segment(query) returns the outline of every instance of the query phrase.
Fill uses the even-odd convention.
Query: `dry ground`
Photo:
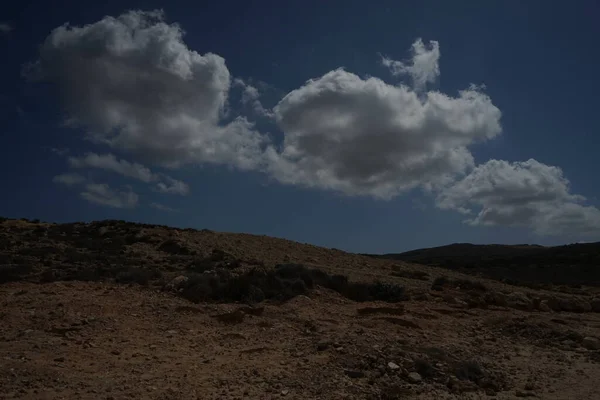
[[[189,231],[120,223],[79,224],[71,226],[40,224],[8,220],[0,224],[0,276],[5,277],[0,287],[0,398],[41,399],[402,399],[486,398],[599,399],[600,357],[600,313],[592,312],[597,289],[588,287],[580,297],[537,291],[472,278],[434,268],[367,258],[339,251],[260,236]],[[161,290],[164,283],[210,261],[214,267],[243,271],[254,264],[269,268],[284,262],[297,262],[350,276],[351,280],[370,281],[377,279],[405,286],[411,300],[398,303],[354,302],[329,289],[317,288],[286,301],[271,299],[255,304],[190,303],[176,292]],[[82,274],[101,264],[115,268],[124,266],[163,271],[146,285],[116,283],[119,277]],[[483,291],[461,289],[452,283],[432,291],[432,282],[441,275],[485,284]],[[540,306],[540,298],[570,301],[577,312],[553,311]],[[491,293],[509,300],[506,304],[493,304],[483,298]],[[71,280],[80,275],[90,281]]]

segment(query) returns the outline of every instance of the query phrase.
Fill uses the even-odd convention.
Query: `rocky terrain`
[[[358,255],[262,236],[189,230],[114,221],[68,224],[53,224],[22,220],[0,220],[0,398],[41,399],[479,399],[491,398],[598,399],[596,380],[600,377],[600,291],[596,286],[551,284],[543,289],[511,285],[442,268]]]

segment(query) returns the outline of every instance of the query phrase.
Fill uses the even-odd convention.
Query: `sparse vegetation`
[[[375,301],[398,302],[406,299],[403,287],[397,285],[378,282],[368,283],[349,282],[346,276],[338,275],[331,275],[321,270],[308,268],[300,264],[282,264],[271,270],[260,269],[256,268],[244,274],[236,275],[224,269],[218,270],[213,273],[207,273],[192,275],[183,289],[182,296],[194,302],[207,301],[235,301],[257,302],[266,299],[286,300],[298,295],[305,294],[311,289],[319,286],[333,290],[354,301]]]
[[[444,276],[440,276],[433,281],[431,289],[435,290],[440,291],[446,286],[457,288],[461,290],[467,291],[486,292],[488,289],[484,284],[480,282],[467,279],[456,279],[452,280]]]

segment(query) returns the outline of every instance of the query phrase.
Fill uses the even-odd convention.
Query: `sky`
[[[200,2],[110,1],[102,2],[67,2],[59,8],[47,2],[22,1],[0,7],[0,184],[0,216],[59,222],[117,219],[182,227],[269,235],[353,252],[386,253],[460,242],[551,245],[600,240],[600,188],[598,184],[600,133],[597,40],[600,30],[596,22],[600,7],[596,1],[559,2],[535,1],[330,1],[246,2],[238,1]]]

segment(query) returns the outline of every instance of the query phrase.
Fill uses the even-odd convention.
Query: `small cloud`
[[[13,30],[14,30],[13,26],[7,22],[0,22],[0,34],[7,34]]]
[[[387,67],[394,76],[408,75],[413,81],[414,86],[416,90],[423,90],[427,83],[433,83],[440,76],[439,62],[440,54],[439,43],[436,41],[429,41],[429,49],[420,38],[413,43],[411,51],[412,57],[410,61],[406,62],[393,60],[385,56],[381,55],[381,62],[383,66]]]
[[[162,193],[172,194],[187,195],[189,192],[189,186],[185,183],[181,181],[171,178],[167,176],[164,176],[164,180],[167,182],[159,182],[156,186],[158,191]]]
[[[50,150],[51,152],[59,156],[64,156],[69,153],[70,150],[67,148],[55,148],[54,147],[50,148]]]
[[[71,186],[83,183],[87,180],[82,176],[78,174],[74,173],[68,173],[64,174],[58,175],[53,178],[53,182],[63,184],[69,186]]]
[[[150,207],[154,208],[161,211],[172,212],[177,212],[177,210],[162,204],[153,202],[154,203],[150,203]]]
[[[158,182],[155,189],[162,193],[185,195],[189,194],[189,186],[183,182],[164,174],[155,173],[145,166],[138,163],[132,163],[122,159],[119,159],[112,154],[101,155],[94,153],[87,153],[84,157],[69,157],[68,162],[72,168],[95,168],[116,173],[128,178],[136,179],[145,183]]]
[[[113,189],[107,184],[98,184],[90,183],[85,186],[85,191],[80,193],[81,197],[90,202],[96,204],[116,208],[132,208],[136,206],[140,197],[135,193],[129,187],[127,191],[117,191]]]

